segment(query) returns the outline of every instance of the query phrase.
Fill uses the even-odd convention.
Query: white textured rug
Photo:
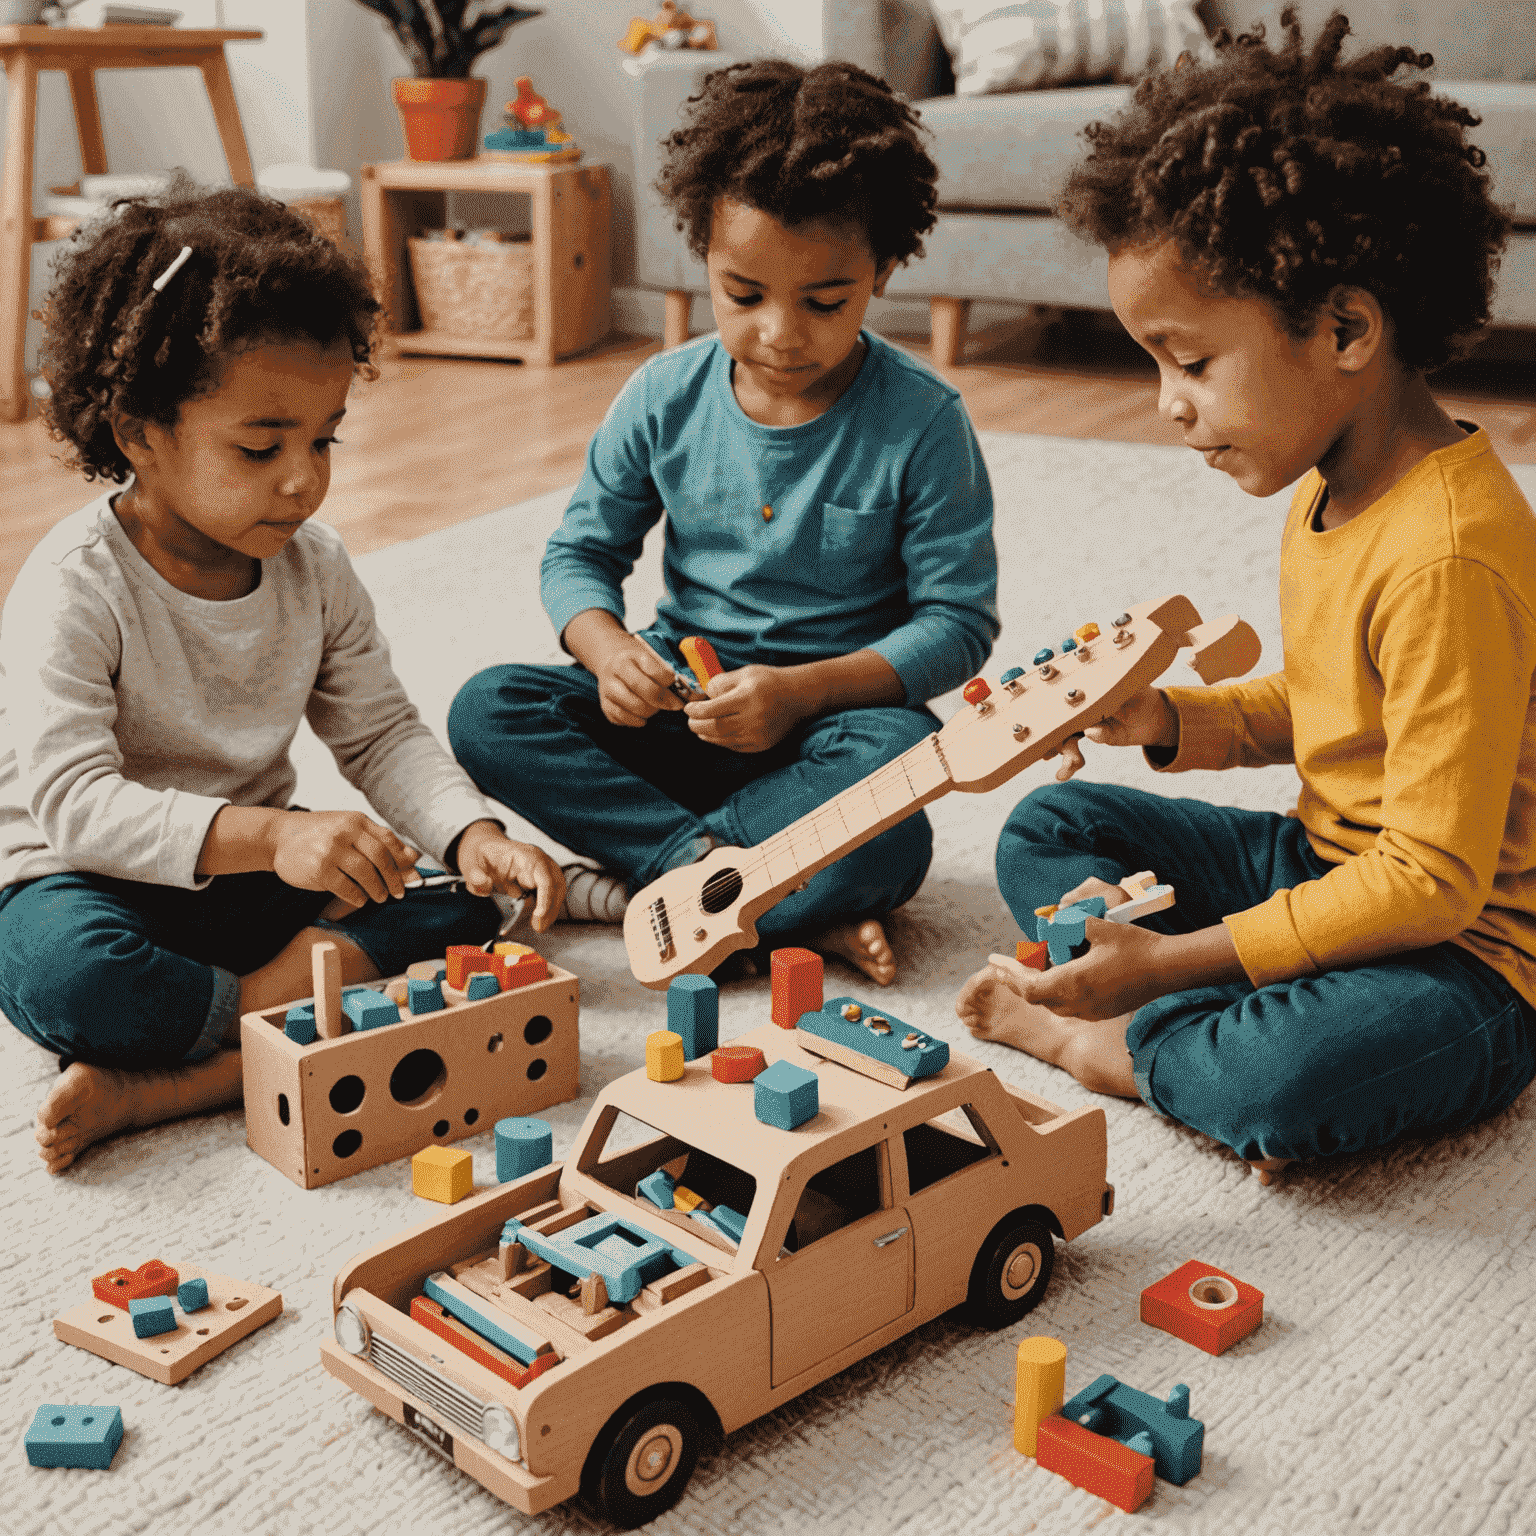
[[[1014,1453],[1011,1443],[1013,1349],[1030,1332],[1067,1342],[1069,1394],[1105,1371],[1160,1397],[1182,1380],[1206,1429],[1203,1473],[1180,1490],[1162,1482],[1135,1521],[1165,1533],[1528,1532],[1536,1528],[1536,1094],[1505,1115],[1457,1138],[1294,1170],[1267,1190],[1227,1151],[1133,1103],[1107,1102],[1116,1215],[1060,1251],[1046,1301],[1019,1327],[990,1336],[935,1322],[731,1438],[655,1530],[666,1532],[1080,1533],[1117,1512]],[[350,1254],[425,1218],[402,1161],[317,1191],[301,1191],[245,1147],[241,1115],[229,1112],[114,1140],[51,1180],[34,1159],[31,1118],[55,1065],[14,1031],[0,1027],[5,1305],[0,1340],[0,1527],[15,1532],[475,1533],[593,1529],[575,1507],[527,1522],[321,1372],[316,1343],[330,1331],[330,1280]],[[1004,635],[989,672],[1125,602],[1182,590],[1208,618],[1236,608],[1260,630],[1270,665],[1277,662],[1275,567],[1283,500],[1254,503],[1184,450],[986,434],[1004,571]],[[559,659],[537,598],[537,558],[566,500],[560,492],[359,560],[409,689],[439,729],[454,688],[474,669],[499,659]],[[938,849],[926,887],[892,924],[905,968],[887,1006],[980,1057],[1006,1079],[1070,1105],[1088,1099],[1067,1076],[1003,1048],[962,1041],[950,1007],[958,982],[1015,932],[992,880],[994,836],[1018,795],[1050,772],[1040,764],[988,798],[953,796],[933,807]],[[87,1295],[90,1275],[152,1257],[182,1258],[283,1291],[283,1317],[173,1389],[56,1342],[49,1320]],[[662,1002],[630,979],[616,929],[565,928],[540,947],[582,978],[583,1099],[549,1113],[562,1156],[601,1084],[639,1064]],[[1195,1256],[1229,1270],[1267,1293],[1263,1329],[1218,1360],[1138,1323],[1139,1289]],[[127,1434],[110,1473],[38,1471],[26,1467],[21,1434],[42,1401],[121,1405]],[[1284,808],[1295,783],[1288,769],[1153,782],[1133,755],[1097,752],[1094,775],[1260,808]],[[310,738],[303,749],[301,796],[310,805],[357,803]],[[767,984],[730,986],[722,998],[722,1038],[765,1018]],[[468,1141],[481,1184],[495,1178],[490,1135]],[[636,578],[631,622],[641,620],[657,578]]]

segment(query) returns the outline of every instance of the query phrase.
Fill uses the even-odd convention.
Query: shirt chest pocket
[[[828,502],[822,504],[820,559],[823,577],[831,584],[844,587],[888,574],[896,554],[899,508],[894,505],[851,508]]]

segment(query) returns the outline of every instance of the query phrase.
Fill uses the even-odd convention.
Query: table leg
[[[232,179],[236,185],[254,186],[254,173],[224,52],[221,48],[199,61]]]
[[[0,186],[0,420],[22,420],[29,405],[24,359],[34,220],[32,205],[33,158],[36,115],[37,68],[33,58],[19,52],[6,59],[8,94],[3,182]]]
[[[68,70],[68,79],[81,153],[83,173],[89,175],[106,174],[108,165],[93,68],[85,66]]]
[[[545,177],[536,185],[531,196],[531,238],[533,261],[534,303],[534,344],[525,361],[549,365],[555,361],[555,317],[552,286],[554,279],[554,214],[551,182]]]

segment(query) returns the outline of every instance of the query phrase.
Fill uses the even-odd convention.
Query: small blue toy
[[[465,991],[466,1001],[476,1001],[496,995],[501,989],[494,974],[488,971],[474,971],[469,974]]]
[[[443,1271],[426,1277],[423,1283],[423,1292],[464,1325],[511,1355],[525,1366],[532,1364],[538,1353],[537,1344],[518,1332],[516,1321],[463,1288]]]
[[[412,978],[407,981],[407,1004],[411,1015],[419,1015],[443,1010],[445,1006],[442,993],[441,978],[421,979]]]
[[[130,1299],[129,1310],[135,1335],[139,1338],[147,1338],[173,1331],[177,1328],[172,1300],[167,1296]]]
[[[758,1121],[789,1131],[816,1116],[819,1111],[819,1080],[815,1073],[784,1060],[774,1062],[753,1080],[755,1115]]]
[[[552,1161],[552,1128],[548,1122],[536,1117],[510,1116],[497,1121],[494,1127],[498,1182],[507,1182],[546,1166]]]
[[[381,993],[369,988],[361,988],[351,991],[344,991],[341,1000],[343,1011],[351,1021],[355,1030],[362,1031],[400,1022],[400,1014],[397,1005]]]
[[[685,1061],[691,1061],[710,1054],[718,1045],[719,996],[717,985],[707,976],[689,974],[675,978],[668,987],[668,1029],[682,1038]]]
[[[609,1214],[599,1214],[552,1235],[535,1233],[514,1216],[503,1226],[502,1242],[518,1243],[553,1266],[580,1279],[596,1274],[601,1277],[610,1303],[623,1304],[633,1300],[643,1286],[678,1268],[694,1264],[692,1256],[667,1244],[637,1224]]]
[[[1154,1457],[1156,1475],[1175,1485],[1183,1485],[1201,1471],[1204,1422],[1189,1417],[1189,1388],[1182,1383],[1174,1388],[1164,1402],[1119,1382],[1114,1376],[1105,1373],[1060,1408],[1061,1417]],[[1151,1444],[1139,1440],[1145,1435]]]
[[[801,1014],[797,1027],[808,1038],[803,1042],[805,1049],[902,1089],[912,1081],[938,1073],[949,1063],[949,1044],[908,1026],[900,1020],[847,996],[826,1000],[820,1011]]]
[[[35,1467],[56,1468],[63,1467],[108,1470],[123,1437],[123,1420],[118,1406],[74,1406],[42,1404],[23,1438],[28,1462]]]
[[[287,1037],[302,1045],[312,1044],[318,1037],[313,1004],[290,1006],[285,1017],[284,1032]]]
[[[1085,934],[1085,921],[1087,917],[1103,918],[1107,910],[1107,902],[1103,896],[1092,896],[1057,910],[1054,914],[1037,918],[1037,941],[1047,942],[1051,964],[1063,964],[1085,952],[1087,945]]]
[[[199,1277],[181,1282],[178,1287],[177,1302],[183,1312],[188,1313],[201,1310],[209,1306],[209,1293],[206,1279]]]

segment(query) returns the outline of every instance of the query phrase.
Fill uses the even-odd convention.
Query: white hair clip
[[[180,252],[164,272],[152,284],[153,291],[158,293],[164,289],[171,279],[179,270],[192,254],[192,247],[183,245]]]

